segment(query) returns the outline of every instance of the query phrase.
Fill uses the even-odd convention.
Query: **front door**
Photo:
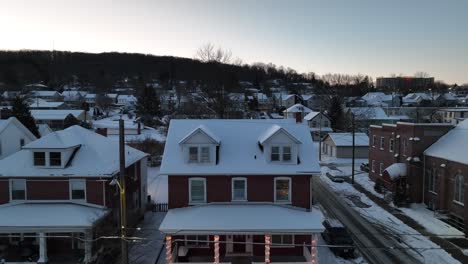
[[[246,236],[244,235],[233,235],[233,253],[245,253],[246,251]]]

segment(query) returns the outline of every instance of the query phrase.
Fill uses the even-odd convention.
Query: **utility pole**
[[[321,140],[322,140],[321,136],[322,128],[322,103],[320,106],[320,111],[319,116],[320,114],[319,123],[319,161],[321,161],[321,154],[322,144]]]
[[[352,115],[352,176],[351,183],[354,184],[355,168],[355,117],[353,112]]]
[[[122,264],[128,264],[128,251],[127,244],[125,239],[126,235],[127,216],[126,207],[126,202],[125,165],[125,154],[124,131],[124,120],[120,117],[119,124],[119,151],[120,171],[119,175],[120,187],[120,218],[121,240],[121,252]]]

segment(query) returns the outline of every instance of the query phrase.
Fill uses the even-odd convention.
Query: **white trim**
[[[292,178],[290,177],[275,177],[274,180],[274,200],[275,203],[290,204],[292,203],[292,196],[291,198],[292,192]],[[276,186],[277,180],[289,180],[288,201],[278,201],[276,195]]]
[[[231,201],[239,202],[243,202],[248,201],[248,194],[247,189],[248,191],[247,182],[247,178],[245,177],[233,177],[231,180]],[[244,181],[244,199],[235,199],[234,194],[234,181]]]
[[[375,160],[372,160],[371,163],[371,171],[375,173]]]
[[[390,138],[389,141],[389,152],[394,152],[395,144],[395,140],[392,138]]]
[[[20,202],[27,201],[28,196],[27,193],[27,180],[25,179],[9,179],[9,194],[10,202],[15,203]],[[20,181],[24,182],[24,191],[25,195],[24,199],[17,199],[13,200],[12,194],[13,190],[13,181]]]
[[[384,150],[385,146],[385,137],[380,137],[380,147],[379,145],[380,149],[380,150]]]
[[[383,163],[380,163],[379,166],[379,174],[381,177],[384,171],[383,167]]]
[[[207,193],[206,178],[198,177],[193,177],[189,178],[189,205],[203,204],[207,202]],[[192,185],[192,181],[196,181],[194,180],[199,180],[203,181],[204,189],[204,201],[202,202],[196,202],[192,201],[192,191],[191,189]]]
[[[86,203],[87,199],[87,192],[86,179],[70,179],[69,182],[69,199],[73,201],[80,201]],[[75,182],[83,182],[84,188],[84,199],[73,199],[72,196],[72,183]]]

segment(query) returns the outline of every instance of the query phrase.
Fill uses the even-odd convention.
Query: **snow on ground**
[[[370,221],[380,226],[384,230],[398,234],[402,241],[402,247],[410,247],[414,248],[415,256],[419,258],[428,264],[453,263],[460,263],[449,255],[449,254],[427,238],[423,236],[415,230],[408,226],[391,214],[377,205],[364,194],[356,190],[351,184],[345,183],[333,183],[325,174],[329,169],[326,167],[322,167],[322,174],[321,179],[344,198],[351,196],[359,197],[362,202],[370,206],[369,208],[361,208],[353,204],[350,200],[346,199],[345,200],[349,205],[353,207],[364,217]]]
[[[444,235],[445,237],[449,236],[458,237],[464,237],[464,233],[460,231],[446,223],[434,217],[434,212],[426,208],[426,205],[422,204],[413,204],[408,208],[399,208],[403,213],[411,218],[417,222],[430,232],[437,235]]]
[[[136,264],[154,264],[159,254],[159,264],[164,258],[164,249],[163,251],[164,236],[158,229],[160,224],[165,217],[166,213],[158,212],[157,213],[151,212],[146,212],[143,222],[138,226],[142,229],[137,231],[132,235],[144,239],[140,242],[129,242],[129,263]]]
[[[327,247],[322,247],[319,245],[326,245],[326,243],[321,236],[318,236],[318,245],[317,249],[318,263],[335,264],[366,264],[367,262],[361,257],[359,257],[355,259],[344,259],[340,257],[338,257]]]
[[[166,175],[159,175],[159,171],[160,167],[148,167],[148,176],[147,180],[148,186],[148,194],[151,195],[152,200],[156,203],[167,203],[168,201],[168,176]]]

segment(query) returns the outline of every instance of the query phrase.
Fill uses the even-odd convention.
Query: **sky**
[[[60,50],[95,52],[132,52],[193,58],[198,48],[208,43],[231,50],[232,54],[247,63],[262,62],[291,67],[299,72],[365,74],[375,77],[393,75],[412,75],[417,72],[426,72],[437,79],[452,83],[468,83],[468,0],[391,0],[200,0],[0,0],[0,49],[15,50],[23,49]]]

